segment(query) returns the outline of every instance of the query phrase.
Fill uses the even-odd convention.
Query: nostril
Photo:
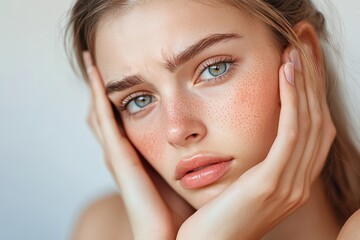
[[[187,139],[196,138],[200,135],[196,133],[194,133],[192,134],[187,137]]]

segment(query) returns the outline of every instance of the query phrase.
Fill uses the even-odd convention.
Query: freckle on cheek
[[[242,75],[241,79],[235,82],[227,97],[222,101],[224,102],[215,104],[224,106],[217,111],[218,121],[224,123],[220,125],[225,129],[230,127],[241,135],[246,138],[259,139],[266,137],[273,136],[274,134],[273,126],[277,121],[277,115],[278,107],[276,103],[277,101],[277,87],[276,68],[274,71],[274,64],[269,62],[264,61],[264,59],[256,59],[256,63],[253,69]]]
[[[150,163],[156,160],[161,158],[159,158],[161,151],[162,153],[161,146],[162,148],[161,141],[161,137],[162,132],[156,131],[154,129],[150,128],[144,129],[146,128],[143,128],[138,131],[133,131],[129,136],[129,137],[134,145],[139,151]]]

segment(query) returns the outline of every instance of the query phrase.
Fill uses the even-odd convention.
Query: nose
[[[191,108],[191,104],[183,104],[179,105],[179,102],[176,106],[172,105],[166,108],[167,113],[166,122],[166,137],[169,144],[175,147],[183,147],[188,145],[192,145],[201,141],[205,137],[207,133],[207,129],[204,123],[201,115],[198,111],[196,115]]]

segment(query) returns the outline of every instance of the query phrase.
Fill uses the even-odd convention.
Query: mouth
[[[227,157],[217,156],[213,154],[197,154],[183,159],[179,162],[176,168],[176,180],[178,180],[181,186],[186,189],[194,189],[201,188],[207,186],[216,182],[225,175],[230,168],[233,158]]]

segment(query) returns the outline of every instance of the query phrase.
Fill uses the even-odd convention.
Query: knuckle
[[[333,139],[335,138],[337,134],[337,130],[334,124],[333,123],[332,121],[330,125],[330,126],[326,128],[327,130],[327,132],[329,136],[329,138]]]
[[[331,133],[332,140],[333,139],[335,139],[337,135],[337,130],[335,126],[333,125],[330,131]]]
[[[302,206],[309,200],[310,194],[310,189],[302,186],[294,187],[290,185],[288,186],[284,186],[280,187],[277,179],[272,181],[266,181],[262,186],[260,192],[259,190],[261,196],[264,201],[279,202],[285,208],[293,209],[294,208],[298,208]]]
[[[266,200],[274,197],[275,196],[276,196],[278,188],[278,181],[279,180],[275,179],[271,181],[267,180],[268,181],[263,181],[263,183],[260,188],[259,194],[261,195],[263,199],[267,199]]]
[[[301,188],[295,188],[291,193],[289,196],[289,197],[288,201],[291,206],[295,206],[300,205],[300,203],[303,197],[303,189]]]
[[[302,206],[303,205],[307,202],[308,202],[308,201],[310,197],[310,190],[305,190],[303,195],[300,201],[300,205]]]
[[[298,137],[299,133],[297,129],[291,129],[287,131],[286,138],[287,142],[292,146],[296,144],[297,142]]]
[[[287,188],[285,188],[280,191],[279,191],[278,195],[278,199],[282,201],[286,201],[288,202],[291,195],[291,190],[288,186]]]
[[[289,201],[288,201],[290,205],[297,208],[303,206],[308,200],[310,196],[310,189],[305,187],[299,187],[295,189],[294,189],[289,197]]]
[[[304,190],[300,196],[299,197],[297,204],[298,207],[300,207],[306,204],[308,201],[310,197],[310,190],[308,189],[309,190],[304,189]]]
[[[316,110],[315,108],[311,114],[312,118],[311,116],[311,122],[312,128],[316,131],[320,131],[323,124],[323,118],[322,114],[320,110],[316,108]]]

